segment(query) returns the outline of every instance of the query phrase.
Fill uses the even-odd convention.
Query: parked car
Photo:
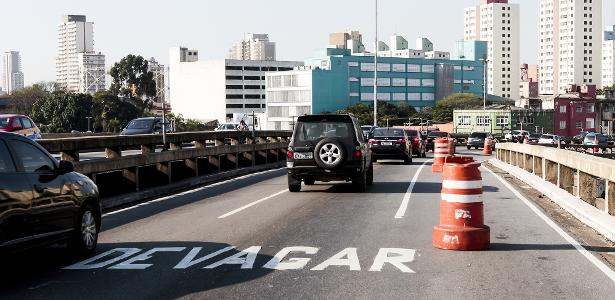
[[[573,137],[572,140],[573,143],[576,144],[584,144],[585,139],[586,135],[590,134],[592,132],[585,131],[583,132],[581,132]]]
[[[428,133],[427,138],[427,142],[426,147],[427,151],[434,151],[434,140],[439,137],[445,137],[450,139],[452,138],[450,134],[446,132],[440,131],[432,131]]]
[[[288,179],[288,185],[290,192],[300,192],[302,181],[307,185],[312,185],[317,181],[332,181],[339,180],[352,182],[355,190],[365,193],[367,186],[373,184],[373,174],[372,151],[363,135],[357,119],[351,115],[306,115],[298,117],[289,148],[287,159]]]
[[[538,144],[549,145],[557,145],[560,140],[561,142],[561,137],[557,135],[547,134],[542,134],[538,142]]]
[[[513,142],[517,142],[521,141],[522,142],[525,138],[525,136],[529,136],[531,134],[527,131],[523,130],[513,130],[512,132],[505,135],[505,139],[508,141]]]
[[[87,177],[74,171],[72,162],[55,160],[44,148],[27,138],[8,133],[0,133],[0,249],[10,251],[67,241],[71,247],[82,252],[91,253],[95,250],[101,223],[101,210],[98,190],[95,184]]]
[[[596,146],[608,146],[609,144],[608,140],[606,135],[597,133],[588,133],[585,137],[583,143],[583,145]]]
[[[413,129],[409,130],[405,130],[409,140],[411,141],[412,149],[412,153],[416,155],[420,158],[422,157],[426,157],[426,141],[423,137],[418,130],[414,130]]]
[[[130,135],[147,134],[158,134],[162,133],[163,129],[163,118],[159,117],[148,117],[142,118],[134,119],[124,128],[120,134],[122,136]],[[172,130],[171,124],[167,121],[166,128],[166,132],[171,132]]]
[[[23,136],[33,140],[41,139],[42,138],[40,129],[37,126],[29,117],[23,115],[13,114],[6,114],[4,115],[0,115],[0,132],[9,132]]]
[[[360,127],[364,136],[368,136],[371,131],[378,127],[371,125],[364,125]]]
[[[220,124],[217,128],[214,129],[214,131],[237,131],[239,127],[239,123],[238,122],[235,122],[231,123],[224,123]]]
[[[373,155],[374,162],[376,162],[380,159],[399,159],[403,160],[405,164],[410,164],[412,161],[412,147],[407,134],[406,134],[405,130],[398,128],[378,128],[373,130],[369,137],[369,142]]]
[[[540,139],[543,134],[539,133],[531,133],[528,137],[530,145],[531,144],[536,144],[538,143]]]
[[[466,146],[468,150],[474,147],[475,149],[484,148],[485,141],[486,137],[491,139],[491,144],[492,148],[495,143],[495,140],[492,134],[488,132],[472,132],[469,136],[467,141],[467,145]]]

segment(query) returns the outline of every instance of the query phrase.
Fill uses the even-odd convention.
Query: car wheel
[[[344,161],[345,157],[344,148],[342,144],[337,139],[331,138],[327,138],[320,141],[316,146],[314,152],[314,156],[316,164],[320,167],[324,169],[332,169],[340,165]]]
[[[367,173],[366,180],[367,178],[367,185],[372,185],[373,183],[374,178],[373,171],[373,165],[371,165],[368,170]]]
[[[289,191],[294,193],[296,192],[300,192],[301,188],[301,182],[302,181],[298,180],[291,175],[289,173],[288,178],[288,187]]]
[[[467,150],[471,150],[471,146],[467,146]]]
[[[313,185],[315,184],[315,180],[313,179],[304,179],[305,186],[306,185]]]
[[[404,164],[409,165],[412,163],[412,155],[409,155],[405,157],[404,160]]]
[[[367,188],[367,176],[366,172],[362,172],[361,174],[356,177],[352,180],[353,189],[359,192],[366,192]]]
[[[76,229],[72,239],[69,243],[70,248],[81,254],[89,254],[95,251],[100,227],[98,212],[89,204],[85,204],[80,210],[76,220]]]
[[[475,150],[478,150],[479,148],[479,146],[475,146]]]

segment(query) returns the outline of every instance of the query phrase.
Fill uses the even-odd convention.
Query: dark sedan
[[[411,142],[412,148],[412,153],[416,155],[420,158],[422,157],[426,157],[426,142],[425,140],[418,130],[414,130],[410,129],[412,130],[405,130],[409,140]]]
[[[368,142],[369,142],[372,152],[374,162],[378,161],[378,159],[400,159],[404,161],[404,163],[409,164],[412,162],[412,148],[405,130],[397,128],[376,128],[370,133]]]
[[[484,148],[485,141],[488,137],[489,138],[491,139],[491,143],[492,147],[495,140],[491,133],[485,132],[474,132],[469,135],[467,142],[467,146],[466,144],[468,150],[474,147],[475,149]]]
[[[101,223],[101,209],[96,185],[88,177],[75,172],[72,162],[55,160],[44,148],[28,139],[14,134],[0,132],[0,250],[10,251],[67,241],[73,249],[83,253],[90,253],[95,250]]]

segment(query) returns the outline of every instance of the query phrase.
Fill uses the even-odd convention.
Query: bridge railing
[[[266,131],[248,132],[231,131],[227,132],[205,132],[175,133],[167,135],[167,151],[155,152],[156,148],[162,145],[162,135],[149,135],[71,138],[47,140],[40,140],[39,143],[51,153],[60,153],[62,159],[73,161],[75,165],[75,170],[91,178],[98,186],[102,198],[117,198],[121,196],[125,198],[122,203],[104,204],[105,208],[186,188],[206,182],[283,166],[286,159],[288,143],[292,133],[288,131]],[[100,159],[79,161],[79,153],[96,151],[105,150],[107,159]],[[141,149],[141,154],[122,156],[122,151],[128,148]],[[191,147],[183,147],[189,143]]]
[[[516,166],[534,174],[592,205],[610,214],[615,216],[615,161],[578,152],[562,149],[523,144],[507,143],[499,143],[496,147],[497,159],[506,163]]]

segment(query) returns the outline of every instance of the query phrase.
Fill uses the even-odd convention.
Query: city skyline
[[[26,84],[54,80],[54,59],[57,54],[56,45],[58,18],[66,14],[83,14],[95,23],[95,42],[97,50],[107,54],[107,68],[127,54],[139,54],[146,58],[155,57],[163,64],[168,64],[168,48],[181,45],[200,50],[200,59],[220,59],[226,57],[229,47],[245,33],[252,32],[268,33],[271,39],[277,42],[277,55],[279,60],[303,60],[312,56],[315,50],[326,47],[329,33],[350,30],[359,30],[363,35],[366,48],[373,49],[373,1],[341,1],[333,3],[317,0],[297,14],[294,4],[279,0],[268,1],[268,6],[247,1],[239,12],[236,8],[237,3],[195,3],[188,9],[184,6],[171,7],[163,6],[161,1],[135,3],[112,0],[102,3],[89,3],[85,7],[83,2],[71,0],[37,3],[31,0],[7,3],[5,8],[14,11],[28,11],[28,14],[9,14],[0,21],[2,28],[16,28],[6,32],[0,45],[0,51],[20,51],[24,59],[23,70],[27,73]],[[428,37],[440,51],[454,51],[456,41],[463,39],[463,8],[477,4],[477,0],[465,0],[448,3],[446,11],[440,10],[441,3],[431,2],[419,3],[402,3],[380,0],[379,35],[385,38],[396,33],[412,40],[419,36]],[[537,63],[539,50],[538,35],[539,2],[534,0],[510,1],[521,5],[521,62]],[[615,2],[604,1],[602,28],[615,23]],[[448,21],[443,26],[433,25],[434,15]],[[35,22],[38,26],[10,26]],[[140,34],[132,34],[128,28],[135,28]],[[38,8],[34,11],[28,8],[35,4]],[[426,10],[434,13],[412,13]],[[320,9],[326,4],[327,10]]]

